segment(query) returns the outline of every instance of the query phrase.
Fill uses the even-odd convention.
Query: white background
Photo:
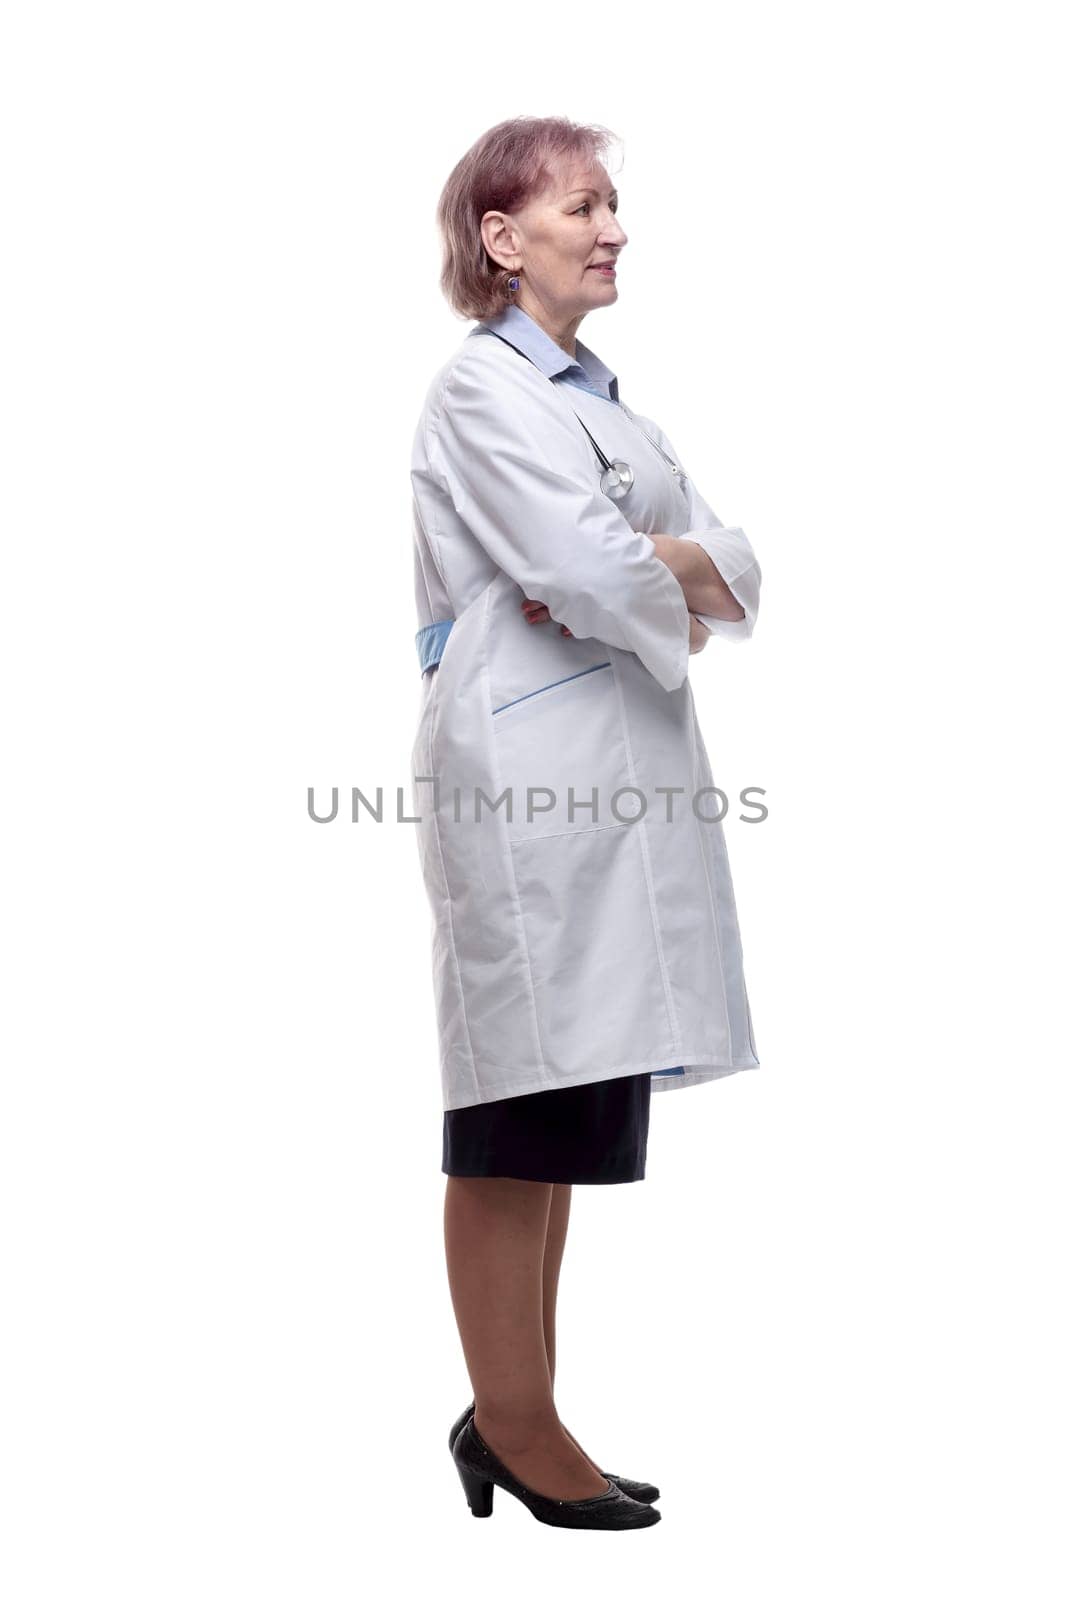
[[[698,1590],[730,1598],[1062,1594],[1063,1088],[1060,797],[1063,546],[1062,75],[1047,6],[450,7],[214,4],[11,7],[0,39],[3,170],[5,1063],[2,1113],[4,1589],[16,1596],[338,1597],[366,1591],[644,1596]],[[655,1098],[645,1183],[576,1191],[559,1303],[558,1408],[596,1461],[661,1484],[661,1524],[623,1543],[543,1527],[503,1493],[490,1522],[471,1518],[446,1449],[447,1428],[470,1396],[443,1265],[439,1086],[425,899],[413,827],[394,820],[418,711],[408,474],[410,440],[429,378],[467,332],[441,299],[434,204],[451,167],[487,126],[525,112],[602,123],[622,139],[620,297],[579,333],[619,374],[623,398],[664,425],[718,515],[744,526],[764,566],[764,607],[750,643],[710,642],[692,673],[716,781],[767,788],[767,823],[727,822],[761,1071]],[[393,821],[311,823],[307,787],[384,789]]]

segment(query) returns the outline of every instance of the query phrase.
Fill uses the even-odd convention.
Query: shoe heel
[[[492,1514],[493,1504],[494,1485],[492,1481],[472,1471],[457,1460],[456,1465],[470,1510],[475,1517],[487,1517]]]

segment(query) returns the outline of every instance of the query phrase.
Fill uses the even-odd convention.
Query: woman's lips
[[[610,264],[604,264],[602,265],[593,265],[587,270],[595,270],[605,276],[612,277],[615,275],[615,267]]]

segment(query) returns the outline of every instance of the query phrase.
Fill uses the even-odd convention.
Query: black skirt
[[[639,1181],[644,1178],[649,1119],[651,1074],[646,1073],[521,1095],[444,1112],[442,1171],[453,1176],[496,1176],[544,1182],[589,1184]]]

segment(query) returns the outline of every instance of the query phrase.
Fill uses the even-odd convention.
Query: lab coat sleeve
[[[516,355],[514,371],[487,370],[481,361],[459,361],[446,380],[429,459],[462,521],[493,562],[519,586],[527,598],[543,602],[554,619],[566,625],[577,638],[593,638],[634,653],[665,690],[674,691],[686,681],[689,667],[689,615],[680,583],[656,554],[651,537],[635,530],[600,489],[595,458],[585,434],[536,369]]]
[[[748,538],[739,526],[724,526],[687,474],[684,480],[688,511],[688,531],[680,536],[698,543],[712,560],[728,588],[744,609],[745,617],[735,620],[725,620],[694,612],[712,633],[739,643],[751,636],[758,614],[762,576],[760,566]],[[671,441],[651,419],[643,417],[638,420],[677,464],[684,467]]]

